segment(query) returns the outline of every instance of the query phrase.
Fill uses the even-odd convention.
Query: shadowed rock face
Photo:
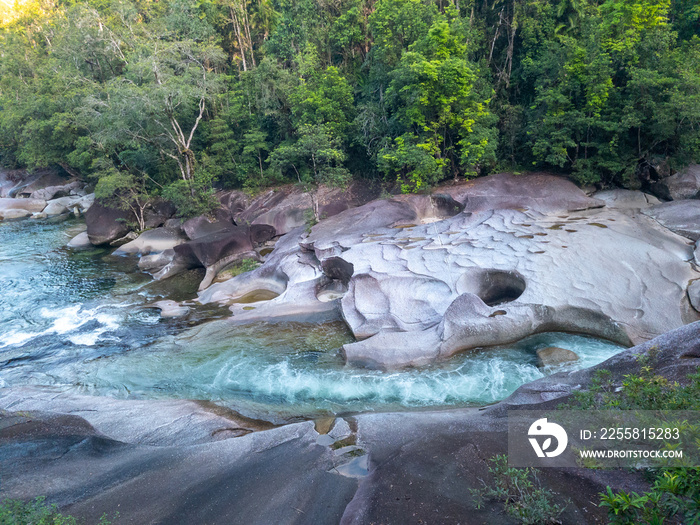
[[[429,196],[403,196],[350,209],[317,224],[308,236],[293,232],[257,271],[213,286],[199,297],[202,302],[224,301],[242,288],[265,288],[265,280],[284,274],[285,290],[278,298],[256,306],[255,318],[276,317],[293,305],[319,309],[316,291],[323,286],[324,266],[352,268],[347,292],[340,301],[341,314],[359,342],[345,345],[343,351],[349,363],[384,368],[423,364],[468,349],[509,343],[531,334],[546,331],[563,331],[594,335],[625,344],[635,344],[698,319],[686,292],[689,283],[700,276],[690,263],[694,250],[685,240],[638,211],[650,202],[643,195],[614,195],[608,208],[602,200],[589,198],[568,181],[555,177],[535,174],[532,192],[529,178],[498,175],[439,190],[466,204],[465,211],[449,216],[433,205]],[[250,314],[234,311],[241,322]],[[516,181],[525,189],[517,194]],[[328,309],[334,301],[324,303]]]
[[[87,226],[87,233],[91,243],[94,245],[99,245],[109,243],[126,235],[130,229],[128,223],[136,221],[131,211],[120,210],[106,207],[98,202],[95,202],[85,213],[85,219]]]
[[[657,182],[651,184],[651,191],[663,199],[670,200],[695,199],[700,197],[700,165],[696,164],[687,167],[683,170],[673,175],[661,179]]]

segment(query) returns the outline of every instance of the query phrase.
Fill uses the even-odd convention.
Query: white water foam
[[[48,335],[65,335],[67,340],[76,345],[89,346],[95,345],[105,333],[113,331],[119,327],[123,317],[111,312],[103,311],[105,307],[99,307],[92,309],[84,309],[80,304],[56,309],[42,308],[39,313],[39,317],[51,323],[44,331],[32,332],[17,330],[0,335],[0,348],[22,345],[36,338]],[[93,330],[86,332],[80,333],[79,329],[91,321],[96,321],[99,325]]]

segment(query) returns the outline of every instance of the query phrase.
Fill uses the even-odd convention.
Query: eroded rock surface
[[[700,200],[682,200],[663,203],[645,210],[646,214],[653,218],[665,227],[680,235],[688,238],[694,240],[700,239]]]
[[[698,319],[697,313],[690,305],[686,291],[689,283],[700,276],[691,264],[694,248],[684,239],[637,210],[654,202],[642,194],[603,195],[604,199],[590,198],[566,180],[540,174],[527,178],[501,175],[482,178],[464,185],[438,189],[450,198],[435,206],[436,196],[412,196],[374,201],[320,222],[306,236],[300,229],[285,236],[261,268],[212,287],[200,294],[200,301],[229,303],[255,289],[275,289],[279,297],[253,305],[255,313],[231,306],[237,320],[273,318],[303,306],[309,311],[329,311],[338,301],[318,300],[319,292],[335,281],[348,288],[338,307],[358,341],[342,348],[349,363],[384,368],[423,364],[468,349],[510,343],[537,332],[562,331],[594,335],[625,344],[636,344]],[[353,268],[349,279],[339,268]]]

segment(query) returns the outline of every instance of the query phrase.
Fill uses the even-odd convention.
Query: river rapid
[[[0,386],[45,385],[62,391],[127,398],[184,398],[210,401],[249,416],[276,422],[357,412],[479,405],[501,400],[519,386],[551,372],[537,367],[536,350],[547,346],[564,347],[580,355],[575,368],[591,367],[624,349],[618,345],[593,338],[561,333],[538,334],[510,346],[463,353],[444,363],[395,373],[346,367],[338,349],[353,338],[342,321],[314,324],[285,323],[238,326],[227,320],[227,309],[196,306],[186,318],[164,319],[149,304],[162,298],[192,300],[203,272],[194,270],[159,283],[138,270],[136,258],[113,256],[108,248],[73,250],[64,246],[82,225],[75,219],[65,221],[33,220],[0,222]]]

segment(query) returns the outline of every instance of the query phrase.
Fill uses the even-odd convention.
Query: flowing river
[[[559,333],[538,334],[511,346],[464,353],[442,364],[396,372],[385,372],[345,367],[338,349],[353,338],[342,321],[314,325],[293,323],[236,326],[226,320],[226,309],[198,307],[185,319],[161,319],[157,310],[145,306],[164,297],[182,300],[193,298],[202,272],[191,271],[164,282],[156,282],[138,270],[136,258],[112,256],[107,249],[70,250],[64,244],[80,230],[79,221],[26,221],[0,222],[0,387],[27,385],[48,385],[77,393],[137,398],[185,398],[211,401],[250,416],[278,422],[299,418],[364,411],[419,409],[425,407],[481,405],[502,399],[522,384],[544,376],[537,364],[536,349],[557,345],[579,354],[577,368],[592,366],[624,349],[618,345],[593,338]]]

